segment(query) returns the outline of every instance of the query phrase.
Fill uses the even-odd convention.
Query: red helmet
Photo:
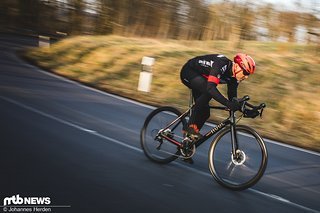
[[[254,62],[253,58],[246,54],[242,53],[237,53],[234,58],[234,62],[238,64],[244,72],[245,75],[253,74],[255,70],[255,60]]]

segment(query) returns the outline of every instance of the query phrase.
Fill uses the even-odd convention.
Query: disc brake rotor
[[[241,150],[237,150],[235,155],[233,154],[231,154],[231,158],[232,162],[236,165],[241,165],[246,161],[246,157],[245,153]]]

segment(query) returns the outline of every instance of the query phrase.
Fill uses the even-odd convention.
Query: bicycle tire
[[[213,140],[209,149],[209,168],[212,175],[217,182],[221,185],[232,190],[238,191],[246,189],[257,183],[263,175],[267,166],[268,154],[265,144],[261,136],[253,129],[247,126],[239,125],[235,127],[238,140],[238,150],[239,158],[235,159],[231,153],[231,142],[230,127],[227,127],[220,131]],[[241,132],[245,133],[252,137],[249,137],[238,134]],[[238,181],[237,178],[244,179],[248,176],[248,180]],[[259,152],[261,156],[256,157]],[[231,167],[232,167],[230,174],[228,173]],[[241,169],[245,170],[239,172],[237,172]],[[256,165],[257,169],[253,169]]]
[[[178,146],[171,143],[164,139],[162,139],[162,144],[160,149],[156,149],[160,144],[160,140],[155,140],[155,136],[160,130],[164,128],[169,124],[175,119],[181,115],[181,112],[175,108],[167,106],[165,107],[161,107],[156,109],[150,113],[147,117],[141,130],[140,138],[141,146],[145,155],[152,161],[157,163],[164,164],[169,163],[173,161],[179,157],[180,153]],[[184,118],[177,121],[178,126],[173,130],[169,129],[172,131],[172,137],[177,140],[182,140],[183,136],[182,135],[182,129],[186,122]]]

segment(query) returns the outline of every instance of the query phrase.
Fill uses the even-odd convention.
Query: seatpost
[[[193,96],[192,91],[190,88],[189,92],[190,90],[189,101],[189,108],[191,108],[194,104]],[[192,109],[190,109],[189,116],[190,119],[192,113]]]
[[[234,156],[236,153],[235,153],[238,148],[238,144],[236,132],[236,118],[235,116],[236,112],[230,110],[230,117],[231,125],[230,123],[231,133],[232,148],[232,152]]]
[[[189,92],[190,90],[189,101],[189,107],[191,107],[192,106],[194,102],[193,99],[192,91],[190,88]]]

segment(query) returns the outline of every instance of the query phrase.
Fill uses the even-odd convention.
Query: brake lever
[[[260,118],[262,118],[263,113],[264,109],[263,107],[260,112]]]
[[[241,112],[244,112],[245,108],[246,105],[248,100],[250,100],[250,97],[247,95],[244,96],[244,97],[239,100],[238,100],[241,104],[242,102],[241,108]]]
[[[260,114],[260,118],[262,118],[262,116],[264,109],[266,106],[266,105],[267,104],[264,103],[260,104],[259,108],[261,108]]]
[[[243,112],[244,114],[245,109],[246,101],[243,101],[241,107],[241,112]]]

